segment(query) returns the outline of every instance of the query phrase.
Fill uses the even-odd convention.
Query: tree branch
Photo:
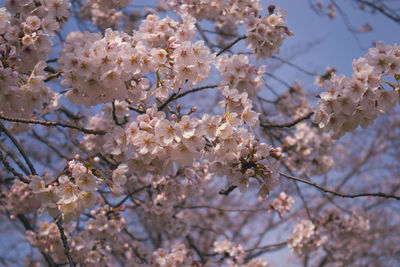
[[[312,111],[307,114],[291,122],[279,124],[274,124],[260,123],[260,126],[266,128],[289,128],[294,126],[300,122],[304,120],[306,120],[310,118],[314,113]]]
[[[64,252],[68,259],[68,260],[70,267],[75,267],[72,257],[70,254],[70,249],[68,244],[66,235],[65,234],[64,229],[62,225],[62,216],[60,213],[59,218],[58,217],[55,221],[60,233],[64,249]]]
[[[8,171],[9,171],[16,177],[18,177],[18,179],[27,184],[29,184],[30,181],[24,178],[22,174],[18,173],[9,163],[5,158],[1,152],[0,153],[0,160]]]
[[[346,194],[334,191],[323,187],[314,182],[306,180],[302,178],[297,177],[280,172],[279,173],[280,175],[289,179],[301,182],[315,187],[323,192],[333,194],[333,195],[345,198],[370,197],[369,196],[375,197],[390,198],[398,200],[400,200],[400,196],[393,195],[387,194],[380,192],[374,193],[370,193],[350,194]]]
[[[226,196],[228,195],[238,187],[239,186],[233,185],[230,186],[226,189],[221,189],[219,192],[220,195],[224,195]]]
[[[231,48],[234,45],[241,40],[248,38],[244,35],[243,35],[241,36],[240,36],[237,38],[232,42],[228,45],[219,51],[216,55],[218,56],[220,55]]]
[[[17,148],[20,153],[24,159],[30,170],[30,171],[33,175],[37,175],[37,173],[32,163],[29,159],[24,150],[17,140],[14,137],[0,121],[0,130],[4,132],[9,138]]]
[[[164,108],[171,102],[175,100],[185,96],[188,94],[196,92],[207,89],[214,88],[218,87],[220,85],[205,85],[207,86],[198,87],[187,91],[180,94],[173,94],[163,103],[159,106],[158,105],[158,110],[162,110]]]
[[[85,128],[73,125],[66,124],[61,122],[45,121],[38,120],[32,119],[17,118],[7,117],[3,115],[0,115],[0,119],[8,121],[15,122],[31,124],[38,124],[51,127],[59,126],[61,127],[75,129],[80,131],[86,134],[103,135],[107,134],[106,133],[105,131],[99,131]]]
[[[118,119],[116,115],[115,104],[115,98],[112,102],[112,115],[113,119],[116,124],[116,125],[121,126],[127,123],[128,119],[127,121],[127,117],[124,117],[124,119],[122,123],[118,121]]]

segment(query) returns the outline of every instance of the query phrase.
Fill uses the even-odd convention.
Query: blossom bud
[[[282,153],[282,148],[278,147],[279,148],[272,148],[270,152],[270,156],[278,160],[282,159],[285,156]]]
[[[284,27],[285,32],[288,36],[292,36],[295,34],[290,30],[287,28],[289,27]]]
[[[273,4],[269,5],[268,8],[269,14],[273,14],[273,13],[275,9],[275,5],[271,5]]]

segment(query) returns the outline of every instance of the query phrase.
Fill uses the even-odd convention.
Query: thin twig
[[[377,10],[378,11],[392,20],[397,23],[400,23],[400,15],[399,15],[394,12],[390,12],[385,10],[384,7],[387,7],[383,4],[380,6],[377,5],[371,2],[363,0],[357,0],[358,2],[366,5],[371,7],[373,10]],[[396,15],[393,15],[394,14]]]
[[[183,97],[187,95],[188,94],[196,92],[207,89],[215,88],[219,86],[220,85],[205,85],[207,86],[198,87],[187,91],[180,94],[173,94],[163,103],[158,107],[158,110],[162,110],[164,108],[171,102],[175,100]]]
[[[44,82],[47,82],[53,79],[58,78],[61,74],[62,73],[58,71],[57,73],[50,75],[45,79],[44,78]]]
[[[228,45],[219,51],[216,55],[218,56],[220,55],[231,48],[234,45],[241,40],[248,38],[244,35],[243,35],[241,36],[240,36],[237,38],[232,42]]]
[[[68,161],[72,158],[70,157],[69,157],[60,152],[55,146],[51,144],[49,140],[47,140],[43,137],[39,135],[36,131],[33,130],[32,132],[33,136],[41,142],[46,145],[58,155],[59,157],[64,159]]]
[[[55,221],[60,233],[62,242],[63,243],[64,251],[65,255],[67,256],[70,267],[74,267],[75,265],[73,261],[72,257],[70,254],[70,249],[68,243],[67,238],[65,234],[64,229],[62,225],[62,215],[60,214],[58,218]]]
[[[314,113],[315,112],[309,112],[309,113],[291,122],[279,124],[272,124],[260,123],[260,127],[261,126],[265,128],[289,128],[294,126],[300,122],[304,120],[306,120],[310,118]]]
[[[219,192],[220,195],[224,195],[226,196],[228,195],[238,187],[239,186],[234,185],[230,185],[227,189],[221,189]]]
[[[273,244],[268,245],[259,247],[257,247],[250,249],[245,250],[245,252],[249,252],[255,250],[267,250],[267,251],[274,248],[279,247],[286,246],[287,244],[287,243],[285,240],[284,242]]]
[[[151,188],[151,185],[146,185],[144,186],[143,186],[126,195],[120,202],[115,205],[112,206],[114,207],[118,207],[122,205],[129,197],[147,188]]]
[[[334,191],[323,187],[319,185],[314,182],[310,181],[304,179],[280,172],[279,173],[280,175],[289,179],[301,182],[315,187],[323,192],[333,194],[333,195],[345,198],[370,197],[369,196],[375,197],[390,198],[392,198],[398,200],[400,200],[400,196],[386,194],[381,192],[374,193],[370,193],[350,194],[346,194]]]
[[[115,100],[113,100],[112,103],[112,115],[113,119],[116,124],[116,125],[121,126],[127,123],[128,119],[127,121],[127,117],[124,117],[124,119],[122,123],[118,121],[118,119],[116,115]]]
[[[1,152],[0,153],[0,160],[8,171],[9,171],[16,177],[18,177],[18,179],[27,184],[29,184],[30,181],[24,178],[22,174],[18,173],[9,163],[5,158]]]
[[[320,75],[319,73],[313,72],[308,71],[297,65],[292,63],[289,61],[281,58],[275,55],[272,55],[271,58],[276,59],[282,62],[283,63],[288,64],[288,65],[297,69],[309,75],[314,76]]]
[[[250,213],[262,211],[268,211],[268,209],[267,208],[253,209],[227,209],[216,207],[204,205],[199,205],[197,206],[178,206],[175,208],[186,209],[212,209],[217,210],[223,212],[241,212]]]
[[[7,117],[3,115],[0,115],[0,119],[8,121],[15,122],[31,124],[38,124],[51,127],[59,126],[61,127],[75,129],[80,131],[86,134],[103,135],[107,134],[105,133],[107,132],[98,130],[100,131],[85,128],[73,125],[66,124],[61,122],[48,121],[44,121],[32,119],[17,118]]]
[[[196,27],[203,39],[210,49],[213,54],[215,51],[213,45],[210,41],[205,33],[201,27],[197,22],[195,25]]]
[[[10,150],[8,148],[4,143],[0,141],[0,147],[6,152],[6,158],[8,154],[18,166],[25,174],[25,175],[29,175],[30,174],[28,169],[25,166],[14,153]]]
[[[24,159],[30,170],[33,175],[37,175],[37,173],[31,161],[30,161],[23,148],[19,143],[15,137],[10,133],[4,125],[0,122],[0,130],[2,130],[9,138],[17,148],[20,153]]]
[[[199,257],[202,264],[204,265],[206,262],[204,258],[203,254],[199,249],[194,243],[191,237],[189,236],[191,235],[187,235],[186,237],[186,241],[187,240],[190,247],[196,252]]]

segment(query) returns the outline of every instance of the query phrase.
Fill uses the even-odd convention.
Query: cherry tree
[[[282,44],[289,38],[295,38],[286,18],[287,13],[277,5],[262,6],[259,0],[162,0],[152,7],[138,6],[128,0],[6,0],[0,11],[0,209],[2,237],[8,248],[1,248],[0,262],[7,266],[270,266],[268,254],[282,266],[393,266],[400,261],[399,211],[400,189],[399,148],[400,120],[398,112],[400,69],[400,46],[379,41],[362,56],[352,61],[353,74],[346,76],[329,67],[323,72],[311,72],[279,55]],[[298,80],[283,80],[274,75],[272,60],[301,71],[315,80],[315,85],[303,84]],[[379,12],[398,24],[398,13],[385,1],[355,1],[363,10]],[[311,7],[332,17],[340,6],[333,0],[326,6],[320,1],[310,1]],[[269,79],[279,80],[281,86],[271,86]]]

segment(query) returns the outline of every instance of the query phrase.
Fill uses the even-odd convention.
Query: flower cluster
[[[274,199],[270,205],[271,208],[277,212],[278,212],[279,215],[283,220],[285,212],[290,212],[291,209],[294,203],[294,201],[292,197],[288,196],[285,192],[281,192],[278,197],[279,198]]]
[[[243,262],[245,261],[245,251],[241,245],[240,244],[236,245],[230,241],[225,239],[226,240],[216,241],[214,242],[213,247],[215,252],[221,254],[225,255],[225,257],[229,257],[233,259],[233,262],[232,260],[228,260],[227,262],[227,266],[232,267],[265,267],[269,264],[263,259],[259,258],[254,258],[248,262],[247,263]]]
[[[268,6],[269,14],[264,17],[259,14],[263,9],[258,0],[242,0],[214,1],[204,0],[200,1],[186,0],[168,0],[170,8],[180,13],[188,14],[199,20],[205,19],[216,22],[215,26],[218,33],[217,40],[220,46],[225,46],[226,41],[233,38],[236,34],[239,25],[246,24],[247,26],[246,42],[249,49],[255,54],[257,58],[269,58],[274,53],[279,52],[279,48],[287,35],[292,35],[292,33],[287,27],[283,26],[285,13],[279,9],[274,13],[274,6]]]
[[[0,112],[9,115],[19,114],[22,117],[29,117],[34,109],[47,108],[47,112],[58,106],[59,95],[55,94],[50,88],[46,86],[44,81],[49,75],[43,70],[48,66],[44,61],[51,52],[52,42],[49,40],[68,18],[69,14],[68,10],[70,3],[65,0],[53,0],[49,1],[6,1],[5,6],[0,9],[0,86],[2,89],[0,92],[0,101],[1,107]]]
[[[184,244],[176,244],[172,246],[170,252],[165,249],[161,248],[154,252],[153,253],[153,260],[157,267],[178,266],[192,266],[193,262],[193,257],[188,249],[187,250]]]
[[[351,78],[340,75],[332,74],[332,78],[324,83],[327,91],[320,94],[320,99],[313,118],[314,122],[319,124],[319,127],[328,131],[332,130],[334,139],[342,136],[347,132],[352,131],[360,125],[365,128],[375,120],[379,114],[385,113],[388,109],[392,109],[398,101],[399,95],[399,89],[396,85],[389,83],[393,90],[385,90],[382,84],[385,75],[397,79],[400,72],[400,47],[396,43],[394,46],[386,45],[382,42],[377,42],[376,48],[370,48],[368,54],[354,61],[352,65],[354,72]]]
[[[264,85],[264,81],[262,77],[265,71],[265,66],[261,66],[258,70],[253,66],[249,64],[249,60],[247,56],[243,55],[234,55],[230,56],[224,55],[218,58],[216,65],[220,73],[222,78],[221,87],[227,86],[230,88],[236,88],[240,93],[247,92],[249,98],[254,98],[261,90]],[[257,75],[254,78],[253,75]]]
[[[90,163],[85,164],[76,160],[71,160],[65,169],[64,174],[59,177],[57,182],[51,182],[48,177],[43,178],[39,176],[32,176],[29,186],[41,203],[41,211],[48,211],[54,217],[61,213],[64,221],[68,223],[72,220],[76,220],[81,213],[86,209],[93,209],[96,202],[96,197],[95,192],[103,181],[109,186],[112,191],[117,192],[123,191],[122,187],[126,181],[125,173],[129,170],[125,164],[118,165],[118,168],[111,172],[112,177],[108,176],[103,172],[91,167]],[[102,180],[98,179],[99,176]]]
[[[232,242],[228,240],[224,239],[226,240],[216,241],[215,241],[213,245],[214,249],[215,252],[221,254],[226,254],[230,256],[228,257],[234,258],[235,262],[241,262],[243,261],[245,252],[243,248],[240,244],[236,245]]]
[[[167,3],[171,9],[177,10],[182,13],[187,13],[195,18],[200,21],[204,19],[213,20],[220,15],[225,5],[225,0],[169,0]]]
[[[12,116],[17,113],[22,117],[29,117],[35,109],[39,110],[42,112],[48,112],[54,110],[59,107],[59,101],[60,95],[55,93],[46,85],[44,81],[47,77],[47,75],[44,69],[47,65],[44,61],[39,61],[34,67],[31,73],[28,77],[21,78],[18,72],[9,67],[5,68],[0,68],[0,86],[2,89],[0,92],[0,101],[1,105],[0,112],[6,115]]]
[[[300,220],[295,226],[293,230],[293,234],[288,240],[288,245],[296,254],[301,255],[306,254],[315,250],[316,250],[323,244],[327,241],[327,236],[321,236],[319,231],[316,226],[309,220]]]
[[[306,122],[297,124],[293,135],[285,138],[283,146],[283,150],[288,154],[286,161],[287,166],[295,171],[309,175],[318,175],[323,174],[330,170],[333,165],[333,159],[331,155],[331,150],[333,143],[329,135],[327,134],[321,133],[321,130],[315,127],[310,127]]]
[[[366,233],[370,230],[370,222],[366,214],[359,212],[354,211],[341,217],[340,213],[337,211],[329,213],[326,217],[325,215],[322,220],[322,225],[330,232],[332,236],[335,236],[340,239],[350,239],[358,235],[362,235]]]
[[[64,248],[62,242],[59,230],[55,223],[51,223],[44,221],[46,222],[39,222],[38,225],[39,226],[36,232],[29,230],[26,233],[27,239],[31,244],[32,246],[37,248],[40,250],[52,255],[53,260],[58,263],[62,263],[67,262],[67,258],[64,252]]]
[[[81,264],[85,266],[106,266],[113,265],[112,260],[110,256],[110,252],[116,253],[120,253],[120,247],[124,247],[124,242],[121,242],[118,236],[125,224],[124,219],[117,214],[106,205],[96,211],[92,210],[90,214],[95,218],[87,221],[85,228],[78,232],[74,232],[71,224],[64,231],[68,241],[70,249],[70,253],[76,264]],[[39,222],[39,228],[35,231],[27,231],[27,238],[33,247],[37,247],[41,251],[45,252],[51,256],[56,263],[65,263],[67,260],[63,244],[61,240],[59,229],[55,223],[43,222]],[[125,252],[128,249],[124,248]]]
[[[13,184],[9,191],[6,195],[2,196],[0,202],[13,217],[19,214],[26,214],[36,211],[40,206],[40,202],[37,200],[27,184],[17,180]]]
[[[312,109],[308,100],[307,95],[303,88],[302,84],[296,80],[294,84],[290,88],[290,89],[282,93],[276,100],[276,107],[280,115],[289,118],[297,118],[302,117],[308,114]]]
[[[118,9],[128,6],[131,2],[131,0],[87,0],[85,4],[81,8],[79,14],[81,18],[86,19],[91,18],[92,23],[96,25],[101,29],[105,29],[109,27],[113,28],[118,26],[118,24],[123,15],[123,11],[115,11]]]
[[[284,15],[285,17],[286,13],[277,8],[276,14],[270,12],[269,16],[263,17],[255,17],[248,21],[247,32],[245,41],[249,49],[255,54],[257,59],[262,58],[264,59],[272,56],[272,53],[279,53],[279,49],[287,35],[291,35],[293,34],[288,28],[283,26],[285,22]]]
[[[153,175],[173,175],[174,163],[180,168],[191,167],[194,162],[202,160],[210,165],[210,172],[227,177],[232,184],[238,186],[242,192],[247,188],[251,177],[257,179],[260,185],[260,195],[264,197],[277,185],[279,175],[277,171],[282,154],[280,149],[271,147],[264,143],[257,141],[251,129],[258,124],[258,114],[252,110],[252,102],[247,97],[247,92],[240,93],[235,89],[226,88],[222,91],[226,99],[221,102],[226,112],[223,116],[218,115],[210,116],[206,114],[200,119],[187,115],[174,115],[172,120],[167,119],[165,112],[158,112],[155,105],[144,114],[138,116],[136,120],[122,127],[106,124],[111,114],[105,108],[102,116],[92,117],[90,124],[95,129],[105,129],[105,127],[112,127],[104,137],[96,136],[85,136],[85,146],[91,150],[103,148],[104,152],[120,157],[120,161],[126,161],[137,174],[144,173],[149,173]],[[189,113],[192,114],[196,110],[192,108]]]
[[[169,240],[170,239],[176,238],[189,233],[189,222],[185,216],[185,213],[181,212],[175,216],[171,216],[174,210],[173,204],[170,202],[160,204],[155,201],[150,201],[137,207],[136,211],[143,225],[147,225],[152,231],[155,234],[166,236]]]
[[[152,178],[152,187],[158,191],[158,194],[155,200],[158,204],[159,203],[169,202],[174,200],[178,201],[182,201],[189,197],[193,197],[203,193],[203,187],[207,185],[212,179],[211,175],[208,171],[208,165],[201,166],[198,161],[193,164],[193,165],[185,168],[181,168],[173,175],[154,175]]]
[[[195,20],[186,17],[181,24],[169,18],[160,19],[155,15],[148,15],[133,36],[120,32],[107,29],[103,38],[100,34],[80,33],[71,33],[68,37],[58,61],[63,71],[63,84],[73,86],[66,95],[71,102],[77,104],[84,104],[88,107],[101,103],[110,102],[114,99],[121,100],[128,98],[134,103],[145,102],[152,95],[159,99],[165,99],[170,91],[176,92],[184,86],[190,87],[203,81],[209,74],[215,56],[210,53],[209,49],[205,46],[203,41],[198,41],[192,45],[191,40],[195,37],[194,26]],[[149,80],[143,77],[150,72],[156,75],[157,81],[148,94]]]
[[[9,61],[11,65],[15,65],[20,72],[30,71],[37,62],[46,58],[51,53],[51,42],[47,39],[54,35],[56,31],[60,29],[61,25],[68,19],[70,2],[66,0],[52,0],[46,1],[20,0],[16,1],[7,0],[5,4],[6,11],[2,7],[2,12],[9,21],[3,22],[0,28],[2,29],[1,33],[5,33],[4,38],[0,39],[0,45],[8,44],[8,50],[13,51],[4,56],[3,60]],[[11,12],[12,16],[7,12]]]
[[[91,218],[86,223],[85,229],[87,230],[89,235],[95,240],[104,240],[112,242],[116,239],[118,235],[126,225],[125,218],[119,215],[119,208],[113,208],[107,205],[105,205],[100,208],[96,210],[91,210],[90,212]]]

